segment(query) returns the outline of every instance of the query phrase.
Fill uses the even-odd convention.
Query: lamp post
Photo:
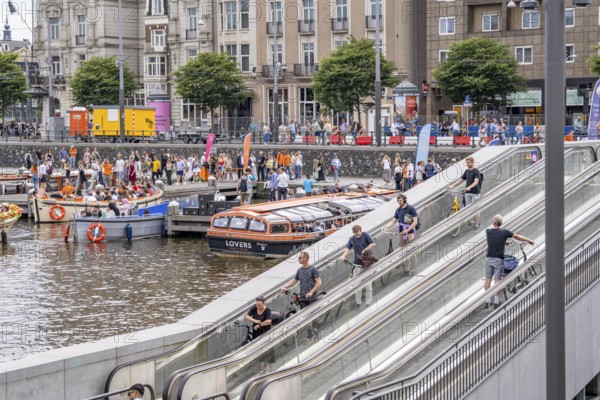
[[[120,141],[124,143],[125,137],[125,124],[124,120],[125,116],[124,105],[124,82],[123,59],[123,38],[122,15],[122,0],[118,0],[118,35],[119,43],[117,64],[119,68],[119,117],[120,122],[119,127],[119,133]]]
[[[48,124],[49,130],[48,134],[50,135],[50,130],[52,129],[51,124],[52,118],[54,115],[53,83],[52,59],[51,50],[51,32],[50,15],[52,14],[52,10],[48,10],[46,15],[47,19],[47,32],[48,36],[47,43],[47,53],[48,75],[48,101],[49,115]]]
[[[276,21],[275,0],[271,4],[272,21],[273,37],[273,70],[274,78],[273,101],[273,122],[274,126],[272,131],[273,133],[272,140],[279,140],[279,107],[278,84],[278,79],[279,71],[281,68],[281,63],[278,59],[277,38],[277,34]]]
[[[376,31],[375,38],[375,138],[377,147],[381,147],[382,143],[381,121],[381,67],[380,63],[381,59],[381,55],[380,30],[382,13],[380,7],[380,0],[376,0],[376,23],[375,27]]]

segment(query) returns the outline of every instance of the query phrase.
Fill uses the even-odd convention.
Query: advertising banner
[[[171,123],[170,118],[170,102],[166,101],[167,102],[148,102],[148,107],[155,107],[155,129],[159,132],[170,132],[170,127]]]
[[[590,104],[590,109],[588,131],[588,140],[597,140],[599,136],[598,133],[598,129],[600,121],[600,80],[596,82],[593,92],[592,98]]]
[[[430,142],[431,124],[425,124],[421,129],[418,140],[418,144],[416,156],[415,161],[415,165],[420,161],[425,161],[426,164],[427,162]]]

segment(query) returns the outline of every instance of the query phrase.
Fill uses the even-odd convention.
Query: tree
[[[497,106],[508,105],[506,98],[509,94],[526,90],[526,79],[518,74],[518,63],[510,54],[507,47],[498,41],[479,37],[458,42],[450,45],[448,58],[440,64],[433,72],[433,76],[437,81],[438,88],[455,103],[462,103],[468,94],[471,99],[474,111],[479,111],[484,104],[492,104]]]
[[[199,54],[194,60],[190,60],[173,74],[177,95],[197,104],[201,111],[212,114],[218,107],[234,108],[248,99],[252,94],[246,87],[243,76],[236,63],[234,57],[226,53],[207,53]]]
[[[18,55],[15,53],[0,53],[0,113],[4,122],[5,110],[16,102],[26,100],[28,96],[23,93],[27,88],[27,78],[21,68],[16,63]]]
[[[116,56],[110,57],[93,57],[86,61],[82,62],[81,66],[75,72],[69,84],[72,90],[74,101],[77,106],[100,105],[114,105],[119,103],[119,69]],[[133,73],[125,64],[123,68],[125,97],[131,97],[137,88]]]
[[[316,100],[323,106],[331,110],[342,111],[364,110],[372,107],[374,103],[366,101],[375,96],[375,51],[373,41],[365,38],[359,40],[350,35],[349,42],[335,51],[328,57],[321,60],[318,71],[313,75],[313,88]],[[392,87],[400,83],[400,78],[393,75],[396,69],[395,65],[381,56],[381,77],[382,87]]]
[[[591,47],[596,51],[596,53],[588,58],[588,62],[590,65],[590,72],[597,74],[595,75],[600,75],[600,55],[598,55],[598,51],[600,51],[600,46],[595,45]]]

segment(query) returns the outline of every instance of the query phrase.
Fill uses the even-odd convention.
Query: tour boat
[[[211,219],[211,225],[207,233],[209,249],[217,253],[228,253],[240,255],[259,256],[267,258],[286,257],[305,248],[392,199],[395,191],[379,191],[379,195],[359,194],[340,194],[317,196],[237,207],[217,213]]]
[[[106,241],[125,240],[129,240],[161,236],[164,230],[165,218],[164,214],[148,214],[141,216],[136,215],[115,217],[113,212],[113,216],[103,217],[90,217],[74,216],[71,225],[73,229],[75,240],[82,243],[91,242],[96,243]],[[65,239],[67,239],[70,226],[66,226]]]
[[[47,198],[43,199],[33,196],[30,202],[31,209],[36,223],[61,222],[66,222],[70,220],[88,207],[97,208],[101,210],[107,211],[108,201],[90,201],[84,202],[83,198],[69,199],[65,199]],[[138,198],[129,204],[134,208],[151,206],[159,203],[164,194],[162,190],[158,190],[153,196]]]
[[[0,234],[7,235],[9,234],[13,226],[22,215],[22,211],[20,207],[14,204],[8,204],[8,210],[6,211],[0,212]]]

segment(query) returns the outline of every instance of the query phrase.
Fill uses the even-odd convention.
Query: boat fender
[[[131,224],[128,223],[125,228],[126,238],[127,236],[128,241],[131,241],[133,236],[133,232]]]
[[[64,242],[67,243],[68,241],[70,230],[71,225],[70,223],[65,227],[64,238]]]
[[[66,213],[65,209],[62,205],[58,204],[55,204],[51,206],[49,210],[49,214],[51,218],[52,219],[56,221],[62,220],[65,217]]]
[[[94,223],[89,226],[87,230],[87,234],[88,238],[91,242],[96,243],[103,241],[106,237],[106,230],[104,226],[102,224],[98,223]]]
[[[1,233],[1,243],[8,243],[8,236],[6,231],[4,229]]]

